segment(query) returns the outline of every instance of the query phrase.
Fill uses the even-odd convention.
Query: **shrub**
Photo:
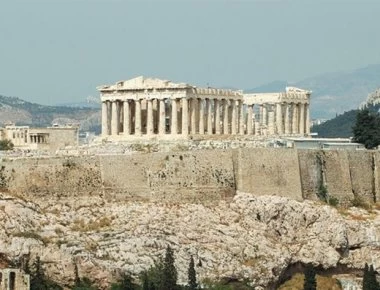
[[[4,151],[13,150],[14,146],[14,145],[10,140],[6,139],[4,140],[0,140],[0,151]]]
[[[371,205],[367,202],[361,197],[356,195],[351,201],[351,206],[362,208],[367,210],[371,209]]]

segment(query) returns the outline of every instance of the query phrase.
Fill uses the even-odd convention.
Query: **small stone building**
[[[62,127],[58,126],[54,126],[45,128],[31,128],[28,126],[18,126],[11,124],[0,129],[0,140],[8,139],[14,144],[15,148],[46,151],[55,151],[58,149],[68,146],[78,146],[79,127],[75,126],[66,126]]]
[[[3,269],[0,269],[0,290],[29,290],[30,288],[30,276],[19,269],[7,268]]]

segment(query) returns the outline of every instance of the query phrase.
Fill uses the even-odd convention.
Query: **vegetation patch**
[[[4,151],[13,150],[14,146],[14,144],[10,141],[12,140],[5,139],[4,140],[0,140],[0,151]]]
[[[83,232],[99,230],[99,229],[110,226],[112,221],[110,218],[106,217],[103,217],[99,219],[98,220],[90,221],[86,223],[83,219],[79,219],[75,220],[73,226],[72,224],[71,228],[73,231],[78,231]]]
[[[350,201],[351,205],[351,206],[361,208],[368,210],[371,210],[372,208],[371,204],[366,201],[361,197],[357,195]]]
[[[316,279],[317,285],[316,289],[319,290],[324,290],[328,289],[333,290],[341,290],[342,288],[339,281],[336,279],[331,277],[327,277],[319,275],[316,275]],[[302,273],[296,273],[298,274],[293,275],[291,279],[282,284],[278,289],[281,290],[303,290],[304,288],[304,283],[305,275]]]

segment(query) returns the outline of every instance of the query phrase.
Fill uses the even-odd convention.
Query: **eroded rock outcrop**
[[[14,259],[30,252],[32,256],[39,255],[46,264],[49,275],[67,286],[73,278],[73,260],[78,263],[81,275],[91,277],[104,287],[110,282],[116,270],[123,269],[136,274],[152,265],[155,258],[163,254],[168,243],[174,249],[180,281],[186,282],[189,258],[192,254],[197,264],[196,270],[201,281],[205,277],[214,278],[230,276],[252,280],[254,285],[270,289],[284,276],[290,265],[310,262],[323,269],[338,273],[342,269],[361,269],[366,261],[377,266],[380,260],[379,242],[380,232],[380,218],[376,210],[369,212],[362,210],[352,209],[339,213],[336,208],[311,201],[300,202],[279,196],[256,196],[246,193],[238,193],[232,201],[220,201],[217,205],[187,204],[168,204],[148,202],[115,202],[106,198],[88,197],[59,199],[47,197],[26,201],[2,192],[0,196],[0,250]]]

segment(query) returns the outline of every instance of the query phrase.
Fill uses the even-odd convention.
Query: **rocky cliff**
[[[379,243],[380,233],[380,218],[377,210],[367,211],[353,208],[339,212],[336,208],[313,201],[297,201],[283,197],[266,195],[260,196],[238,192],[231,201],[220,201],[212,206],[190,203],[176,203],[124,201],[114,201],[99,197],[75,197],[58,198],[46,196],[21,199],[6,192],[0,195],[0,250],[13,259],[29,253],[33,256],[39,255],[46,264],[50,275],[64,285],[69,285],[73,278],[73,261],[78,262],[80,274],[91,277],[104,287],[109,284],[115,271],[119,269],[126,270],[136,274],[153,264],[154,259],[162,255],[168,243],[174,249],[179,279],[185,283],[190,255],[194,256],[197,265],[196,269],[199,279],[224,277],[247,278],[260,289],[273,289],[299,267],[311,261],[321,273],[354,275],[363,267],[365,262],[379,265],[380,259]]]

